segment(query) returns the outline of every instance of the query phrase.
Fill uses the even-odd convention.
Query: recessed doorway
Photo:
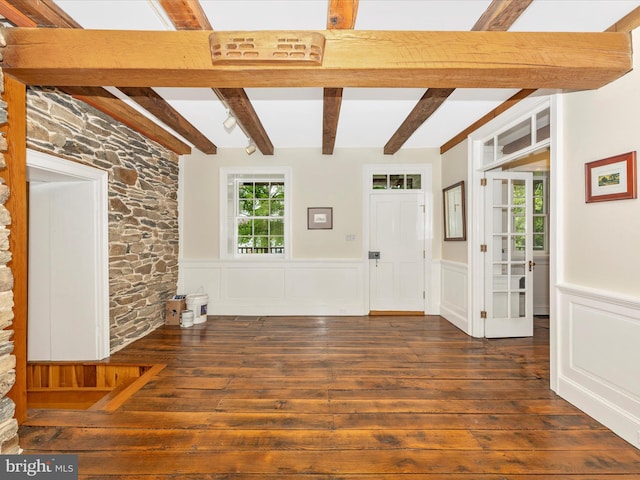
[[[74,360],[98,360],[109,356],[108,251],[107,173],[98,169],[35,151],[27,150],[27,179],[29,183],[29,254],[27,359],[31,361]]]

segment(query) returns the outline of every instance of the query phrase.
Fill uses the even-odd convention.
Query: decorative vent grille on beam
[[[325,36],[317,32],[288,31],[270,32],[254,32],[227,31],[212,33],[209,38],[213,64],[227,65],[257,63],[292,63],[310,65],[322,65],[325,42]]]

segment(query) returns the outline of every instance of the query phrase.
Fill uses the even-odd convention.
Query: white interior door
[[[485,239],[487,247],[485,266],[485,336],[489,338],[504,337],[520,337],[533,335],[533,303],[532,272],[534,267],[532,242],[533,236],[532,187],[532,172],[500,172],[486,174],[487,181],[485,201]]]
[[[425,300],[424,295],[424,266],[425,232],[424,194],[420,192],[403,193],[386,192],[370,195],[370,311],[424,311]]]

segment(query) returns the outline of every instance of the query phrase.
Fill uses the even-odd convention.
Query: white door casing
[[[532,272],[534,267],[532,242],[533,238],[532,185],[533,176],[531,172],[494,172],[486,174],[487,181],[485,197],[485,242],[487,246],[485,256],[485,336],[489,338],[510,337],[524,337],[533,335],[533,303]]]
[[[28,342],[28,360],[97,360],[110,356],[109,326],[107,172],[34,151],[27,150],[27,172],[30,183],[29,228]]]

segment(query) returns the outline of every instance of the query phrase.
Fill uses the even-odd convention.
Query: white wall
[[[443,241],[442,232],[439,238],[442,242],[442,258],[440,269],[441,294],[440,299],[440,315],[465,332],[469,332],[468,313],[469,306],[468,241]],[[465,182],[466,225],[468,234],[469,223],[468,218],[469,213],[468,158],[468,142],[467,139],[442,155],[442,189],[461,181]],[[442,190],[434,193],[438,200],[438,221],[443,224]]]
[[[560,103],[564,113],[558,202],[559,216],[562,220],[559,234],[557,306],[558,310],[559,352],[558,392],[636,446],[640,448],[640,248],[640,199],[585,204],[584,163],[636,150],[640,152],[640,69],[640,30],[636,30],[633,37],[635,70],[619,80],[597,90],[566,94]]]
[[[432,258],[439,259],[441,255],[441,204],[436,192],[441,192],[440,177],[440,157],[438,149],[405,149],[392,156],[384,155],[381,149],[337,149],[333,155],[322,155],[319,149],[277,149],[274,156],[262,156],[259,151],[248,157],[243,149],[221,150],[214,157],[198,153],[180,158],[180,224],[181,232],[179,289],[186,294],[201,287],[210,295],[210,314],[363,314],[368,312],[366,267],[363,216],[363,171],[365,165],[431,164],[436,205]],[[220,259],[219,232],[219,169],[230,166],[252,166],[291,167],[292,176],[292,247],[290,260],[224,260]],[[307,230],[307,207],[333,207],[333,230]],[[232,278],[242,279],[244,284],[251,279],[263,288],[248,295],[229,285]]]

